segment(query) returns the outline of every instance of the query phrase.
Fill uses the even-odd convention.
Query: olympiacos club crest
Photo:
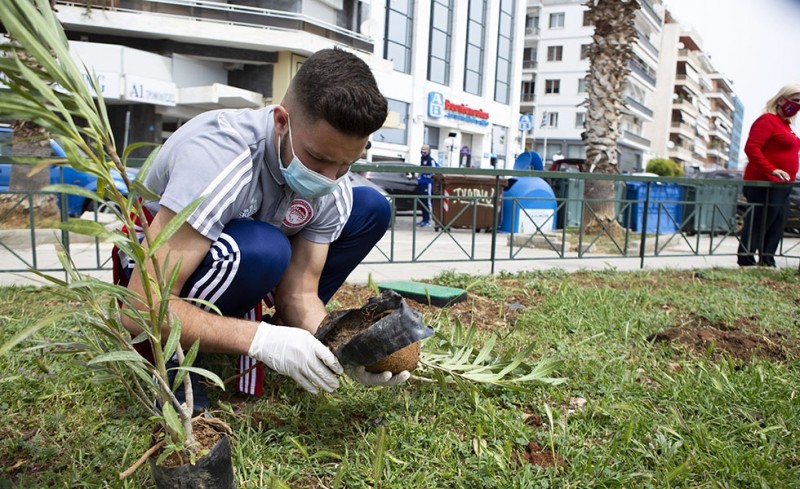
[[[305,226],[310,221],[313,216],[313,208],[306,200],[298,199],[294,199],[291,203],[283,219],[283,225],[290,228],[295,228]]]

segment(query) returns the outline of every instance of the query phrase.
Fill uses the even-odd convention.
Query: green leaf
[[[83,219],[72,219],[68,221],[63,221],[59,223],[58,228],[62,230],[86,236],[90,236],[104,240],[114,238],[116,233],[111,232],[101,224],[95,221]]]
[[[162,410],[163,419],[169,432],[177,436],[179,439],[171,441],[182,445],[186,439],[186,433],[177,413],[174,408],[170,403],[164,403]]]
[[[175,234],[199,205],[205,200],[206,196],[202,196],[191,203],[178,213],[168,222],[149,246],[148,254],[148,258],[154,256],[160,247]]]
[[[27,327],[15,335],[0,347],[0,356],[8,353],[13,348],[34,335],[42,329],[72,316],[72,313],[62,313],[46,317]]]
[[[93,365],[108,362],[135,362],[133,363],[145,362],[145,359],[138,353],[134,351],[116,351],[103,354],[91,359],[86,365]]]

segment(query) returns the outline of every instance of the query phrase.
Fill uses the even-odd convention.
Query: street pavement
[[[370,279],[376,282],[429,279],[445,271],[482,275],[491,273],[559,269],[570,272],[581,270],[698,269],[716,267],[736,267],[736,237],[710,237],[706,235],[682,238],[678,236],[659,246],[661,256],[655,257],[649,252],[642,265],[638,257],[604,256],[590,253],[580,259],[566,247],[565,258],[560,258],[556,252],[546,246],[531,248],[508,247],[509,233],[498,233],[495,245],[497,261],[493,265],[488,259],[491,255],[492,233],[472,233],[468,230],[455,230],[448,235],[437,232],[434,228],[417,228],[412,216],[397,216],[395,225],[369,254],[363,263],[352,272],[347,281],[351,283],[367,283]],[[0,270],[21,270],[27,266],[22,262],[33,263],[29,231],[0,231]],[[110,245],[95,242],[79,235],[70,239],[71,256],[80,268],[110,267],[110,263],[105,263],[110,253]],[[39,269],[60,269],[56,248],[59,234],[52,230],[40,230],[36,235],[35,260]],[[785,238],[784,248],[791,257],[778,257],[779,268],[800,269],[800,238]],[[28,272],[0,272],[0,286],[42,284],[41,279]],[[85,272],[107,280],[111,279],[110,269]],[[691,249],[698,249],[705,253],[713,247],[715,255],[697,256],[691,253]],[[65,278],[63,272],[48,272],[60,278]],[[556,240],[559,235],[555,232],[549,239]],[[397,263],[386,263],[389,256]],[[659,238],[664,243],[667,238]]]

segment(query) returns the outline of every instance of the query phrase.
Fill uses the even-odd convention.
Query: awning
[[[190,106],[208,110],[226,108],[260,108],[265,106],[265,101],[263,95],[259,93],[218,83],[214,83],[210,85],[195,87],[186,87],[178,89],[178,105],[183,106]]]

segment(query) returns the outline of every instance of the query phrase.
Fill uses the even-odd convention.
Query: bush
[[[646,169],[647,172],[656,174],[660,176],[669,177],[679,177],[685,175],[682,166],[678,163],[671,159],[659,158],[649,160]]]

